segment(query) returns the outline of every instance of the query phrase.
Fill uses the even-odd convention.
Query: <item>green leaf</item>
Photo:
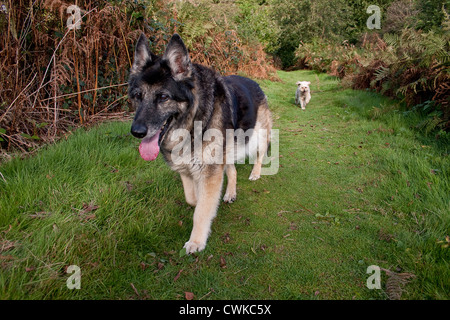
[[[25,133],[21,133],[21,136],[27,139],[38,140],[40,140],[40,138],[36,135],[31,136],[31,135]]]
[[[6,133],[6,129],[0,127],[0,134],[5,134]]]
[[[186,248],[182,248],[179,252],[179,256],[180,258],[187,255]]]
[[[27,139],[32,139],[32,138],[29,134],[23,133],[21,133],[21,136]]]

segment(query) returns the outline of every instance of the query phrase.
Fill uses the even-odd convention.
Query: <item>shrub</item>
[[[53,141],[62,133],[74,127],[111,117],[122,118],[128,113],[127,92],[126,88],[129,70],[132,63],[134,46],[140,33],[144,31],[150,39],[152,50],[161,55],[167,42],[175,31],[180,33],[191,51],[193,61],[210,65],[223,74],[243,72],[250,76],[266,78],[271,76],[275,70],[268,62],[261,46],[243,43],[236,32],[219,27],[211,17],[207,7],[193,5],[187,2],[178,5],[160,0],[136,0],[115,1],[79,0],[77,5],[81,8],[82,21],[81,28],[70,30],[66,26],[69,4],[60,0],[43,0],[31,1],[19,0],[9,2],[0,13],[0,28],[3,35],[0,40],[0,74],[2,81],[0,92],[0,151],[16,148],[24,152],[30,151],[44,141]]]
[[[432,31],[426,32],[405,27],[400,34],[385,34],[383,39],[376,34],[366,35],[359,48],[345,43],[339,46],[322,41],[313,41],[308,44],[301,43],[296,52],[297,57],[309,68],[323,72],[327,72],[335,76],[342,78],[344,83],[355,89],[363,89],[370,88],[389,96],[402,99],[408,108],[422,111],[425,115],[428,131],[432,122],[435,128],[450,130],[450,107],[449,103],[450,91],[450,77],[449,34],[439,34]]]

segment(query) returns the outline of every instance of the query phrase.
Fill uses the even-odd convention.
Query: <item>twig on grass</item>
[[[140,295],[133,283],[130,283],[131,286],[133,290],[138,297],[140,299],[141,299]]]

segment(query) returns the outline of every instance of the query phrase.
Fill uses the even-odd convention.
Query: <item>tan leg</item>
[[[227,187],[226,192],[223,198],[223,201],[229,203],[233,203],[236,199],[236,191],[237,173],[234,164],[228,164],[225,166],[225,170],[227,177]]]
[[[250,180],[254,181],[259,179],[260,178],[262,163],[264,157],[268,147],[268,141],[260,141],[263,139],[261,139],[257,142],[261,143],[261,144],[258,149],[257,158],[255,162],[251,173],[249,179]]]
[[[258,147],[256,151],[256,159],[251,173],[249,179],[253,181],[260,179],[261,172],[262,162],[268,148],[271,134],[272,124],[271,114],[266,103],[260,106],[258,110],[257,119],[255,127],[255,134],[258,134],[257,139]]]
[[[195,187],[196,187],[192,177],[187,175],[181,174],[180,174],[184,190],[186,201],[189,205],[194,206],[196,206],[197,202],[197,199]]]
[[[253,167],[251,174],[249,178],[249,180],[254,181],[259,179],[260,177],[261,170],[262,164],[262,158],[261,160],[259,156],[258,157]]]
[[[193,227],[189,241],[185,243],[184,247],[187,253],[193,253],[204,249],[209,235],[212,221],[216,215],[220,199],[223,180],[223,166],[212,165],[204,170],[210,171],[201,176],[197,184],[197,205],[194,212],[193,221]]]

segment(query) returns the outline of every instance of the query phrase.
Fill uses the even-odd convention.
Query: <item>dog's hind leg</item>
[[[223,199],[224,202],[231,203],[235,201],[236,199],[236,188],[237,174],[236,169],[234,164],[228,164],[225,166],[225,170],[227,177],[227,188],[224,196]]]
[[[269,145],[272,126],[272,121],[271,117],[270,112],[266,105],[261,105],[258,111],[258,117],[254,132],[250,140],[256,139],[256,144],[255,141],[250,141],[249,144],[252,145],[252,144],[257,146],[255,150],[250,150],[250,159],[254,158],[254,165],[251,173],[249,179],[253,181],[260,179],[261,170],[263,159],[265,155]]]
[[[223,165],[211,165],[204,169],[207,171],[198,178],[197,185],[197,205],[194,212],[193,221],[193,227],[189,241],[185,243],[184,247],[187,254],[204,250],[210,232],[211,224],[217,212],[218,206],[219,205],[223,179]]]
[[[268,143],[263,142],[258,150],[256,160],[255,162],[251,173],[249,179],[250,180],[254,181],[259,179],[260,177],[263,159],[268,147]]]
[[[186,201],[189,205],[194,206],[196,206],[197,202],[196,190],[196,186],[194,182],[192,177],[187,175],[181,174],[180,174],[184,190]]]

